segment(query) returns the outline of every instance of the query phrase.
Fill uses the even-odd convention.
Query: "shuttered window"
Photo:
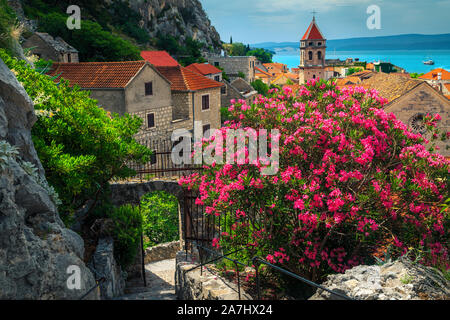
[[[202,97],[202,110],[208,110],[210,108],[209,101],[209,95],[205,95],[203,96]]]

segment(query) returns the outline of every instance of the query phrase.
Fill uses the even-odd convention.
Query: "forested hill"
[[[116,0],[110,1],[104,0],[8,0],[9,5],[15,9],[19,18],[33,21],[28,26],[37,26],[37,31],[47,32],[53,36],[59,36],[80,51],[80,57],[82,61],[98,61],[131,60],[138,59],[140,50],[145,49],[164,49],[176,56],[198,56],[200,51],[211,51],[220,52],[221,45],[220,36],[212,25],[200,2],[196,0],[130,0],[126,1]],[[82,30],[68,30],[66,26],[67,15],[66,10],[69,5],[77,5],[81,8]]]

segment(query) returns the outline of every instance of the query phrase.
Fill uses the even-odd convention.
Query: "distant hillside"
[[[80,58],[84,61],[135,60],[140,58],[139,52],[143,49],[159,49],[169,51],[172,55],[184,57],[193,55],[200,56],[200,51],[220,52],[222,44],[218,33],[208,18],[199,0],[68,0],[7,0],[9,4],[16,12],[19,19],[32,31],[46,32],[54,36],[59,36],[80,51]],[[82,30],[67,30],[66,25],[67,14],[66,10],[69,5],[77,5],[81,8]]]
[[[450,34],[427,35],[413,34],[409,34],[405,35],[400,35],[377,37],[369,37],[345,39],[333,40],[328,40],[327,43],[328,50],[345,51],[368,50],[417,50],[450,49]],[[250,45],[253,47],[269,49],[278,53],[287,53],[299,50],[299,42],[284,42],[280,43],[272,42],[267,42]]]

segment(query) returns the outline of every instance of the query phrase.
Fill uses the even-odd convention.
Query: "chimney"
[[[437,80],[440,81],[442,80],[442,72],[439,72],[437,76]]]

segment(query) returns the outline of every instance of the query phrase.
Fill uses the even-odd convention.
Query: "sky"
[[[223,41],[228,42],[231,35],[234,42],[242,42],[248,44],[264,42],[295,42],[300,40],[312,20],[312,12],[316,11],[316,19],[320,29],[327,39],[342,39],[360,37],[368,37],[415,33],[426,34],[435,34],[450,33],[450,0],[200,0],[209,18],[221,36]],[[380,10],[380,29],[368,29],[367,20],[372,14],[367,14],[367,8],[372,5],[377,5]]]

